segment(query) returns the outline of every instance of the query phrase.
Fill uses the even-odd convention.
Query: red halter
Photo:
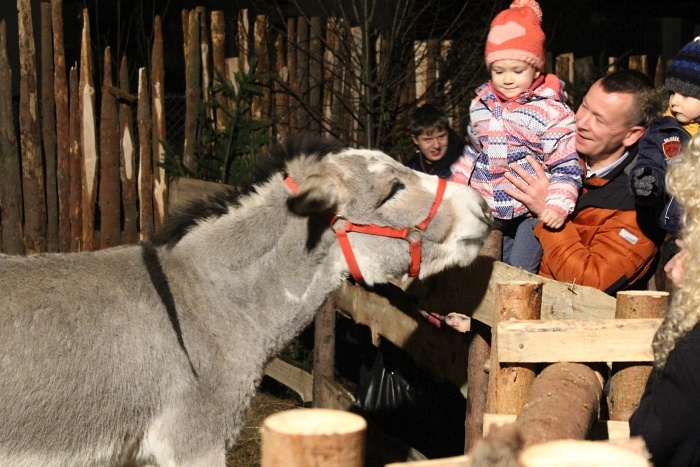
[[[351,273],[355,281],[362,284],[364,281],[347,236],[347,232],[354,232],[387,237],[403,239],[407,241],[410,247],[411,265],[409,269],[409,276],[414,277],[418,276],[421,258],[422,235],[434,217],[442,201],[446,187],[445,179],[438,178],[438,186],[434,200],[428,215],[421,223],[411,228],[396,228],[383,226],[356,224],[340,216],[329,214],[327,218],[338,239],[341,248]],[[290,176],[284,180],[293,193],[298,194],[299,188]]]

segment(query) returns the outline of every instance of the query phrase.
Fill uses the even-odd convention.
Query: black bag
[[[407,413],[417,408],[419,396],[419,389],[407,379],[399,368],[401,366],[400,357],[385,349],[379,348],[370,371],[360,369],[360,382],[356,404],[369,414],[384,414],[388,412],[398,412]]]

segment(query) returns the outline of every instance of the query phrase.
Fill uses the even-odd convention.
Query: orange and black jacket
[[[578,200],[576,209],[560,231],[549,230],[541,223],[534,229],[543,249],[540,275],[560,281],[598,288],[611,295],[621,290],[643,287],[654,263],[661,234],[656,224],[654,214],[636,206],[628,185],[628,171],[633,165],[638,151],[636,147],[631,148],[624,162],[605,177],[592,177],[584,181],[582,193]]]

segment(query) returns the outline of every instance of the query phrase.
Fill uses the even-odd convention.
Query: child
[[[464,140],[450,128],[447,114],[440,108],[430,104],[425,104],[414,111],[408,122],[408,131],[417,149],[414,155],[405,165],[417,171],[435,175],[442,178],[449,178],[451,174],[451,166],[460,156],[464,147]]]
[[[498,14],[491,24],[485,51],[486,64],[491,74],[491,80],[478,88],[470,109],[469,136],[472,144],[467,146],[463,155],[453,167],[453,180],[465,182],[480,193],[489,203],[498,229],[503,232],[503,262],[538,273],[541,256],[541,248],[532,231],[533,223],[529,220],[530,214],[525,206],[505,193],[505,189],[512,186],[503,175],[508,171],[518,176],[509,166],[514,163],[533,173],[525,158],[529,154],[543,165],[550,179],[546,208],[538,219],[551,229],[561,229],[566,218],[574,209],[581,185],[582,169],[575,148],[575,131],[574,114],[567,105],[563,85],[555,75],[543,74],[545,36],[540,25],[542,13],[538,4],[535,0],[514,0],[509,9]]]
[[[669,108],[665,116],[655,122],[645,132],[639,143],[639,156],[630,178],[631,189],[638,204],[655,207],[659,218],[659,226],[672,237],[666,245],[674,246],[674,238],[680,230],[680,211],[673,198],[668,195],[665,188],[665,176],[667,167],[680,161],[679,153],[698,131],[698,121],[700,117],[700,36],[681,49],[669,66],[666,75],[665,86],[670,91]],[[665,255],[667,260],[671,255]]]

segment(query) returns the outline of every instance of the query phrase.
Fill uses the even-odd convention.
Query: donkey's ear
[[[287,202],[289,209],[298,215],[305,216],[325,212],[335,212],[341,204],[344,190],[341,187],[340,181],[334,176],[326,172],[327,173],[313,174],[306,178],[299,188],[298,194],[289,198]]]

